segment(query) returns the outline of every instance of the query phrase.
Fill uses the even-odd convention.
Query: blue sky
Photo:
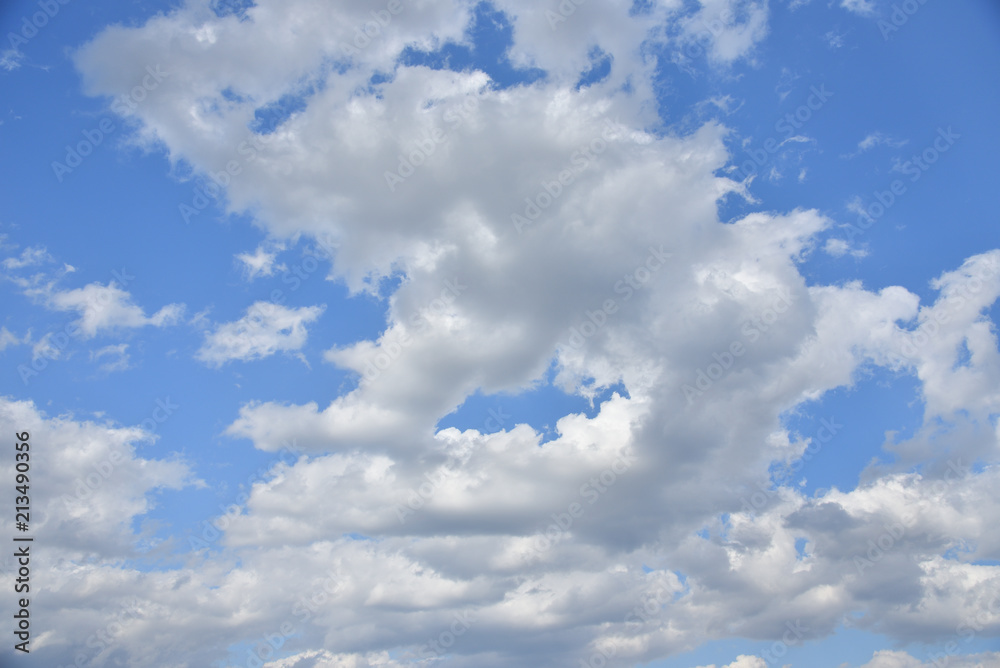
[[[827,665],[866,668],[922,667],[944,652],[951,667],[1000,663],[1000,547],[995,534],[1000,363],[995,327],[1000,277],[993,164],[999,152],[1000,11],[989,1],[743,0],[588,2],[209,3],[8,3],[0,11],[0,132],[3,208],[0,218],[0,422],[38,438],[33,507],[39,552],[31,656],[3,648],[23,665],[405,666],[427,658],[448,666],[593,665],[742,668]],[[335,570],[336,592],[304,621],[294,607]],[[468,610],[478,619],[445,652],[426,648]],[[671,592],[639,625],[624,617],[654,591]],[[545,530],[576,502],[584,511],[545,548]],[[87,642],[132,600],[141,602],[97,648]],[[865,568],[867,551],[905,518],[910,524]],[[115,452],[124,457],[83,496],[76,492]],[[769,653],[795,621],[809,629],[776,657]],[[595,323],[579,346],[570,335]],[[956,629],[978,618],[971,638]]]

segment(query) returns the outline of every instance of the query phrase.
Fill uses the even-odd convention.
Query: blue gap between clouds
[[[592,47],[588,55],[591,61],[591,65],[590,69],[583,73],[576,85],[576,90],[601,82],[610,75],[613,59],[611,55],[606,53],[599,46]]]
[[[170,397],[182,407],[155,431],[163,440],[139,448],[140,457],[168,457],[173,450],[185,450],[189,459],[197,448],[199,457],[196,475],[209,481],[208,489],[162,490],[162,501],[139,519],[160,521],[151,538],[171,541],[142,554],[143,568],[191,551],[191,536],[207,541],[211,552],[220,547],[204,523],[218,517],[249,487],[251,475],[268,470],[278,459],[278,454],[256,450],[246,441],[220,435],[226,426],[237,414],[243,391],[270,400],[301,404],[316,399],[324,408],[327,400],[354,387],[357,376],[322,361],[322,353],[332,345],[348,345],[359,340],[376,338],[385,326],[387,302],[367,295],[348,297],[344,283],[327,281],[328,261],[308,262],[314,242],[305,240],[282,253],[278,261],[287,267],[271,276],[246,282],[238,277],[238,267],[205,261],[206,267],[226,266],[212,281],[234,286],[242,295],[210,313],[212,321],[231,321],[240,318],[254,301],[271,302],[276,290],[283,305],[291,308],[325,303],[329,305],[302,352],[313,366],[309,371],[300,361],[281,354],[250,362],[233,361],[216,370],[187,357],[153,365],[154,354],[147,355],[146,366],[130,373],[150,372],[154,377],[155,397]],[[253,249],[260,241],[260,233],[247,224],[235,224],[227,229],[209,223],[199,233],[226,234],[225,256]],[[126,424],[137,423],[157,405],[145,395],[130,412],[137,416]],[[381,280],[378,285],[380,296],[393,292],[400,282],[399,275]],[[182,294],[183,299],[200,308],[205,304]],[[131,287],[140,287],[149,277],[142,275]],[[114,384],[118,377],[110,377],[101,384]],[[216,434],[207,445],[203,434]],[[238,216],[226,219],[230,223],[237,222]]]
[[[457,409],[439,420],[435,429],[456,428],[460,430],[475,429],[483,433],[493,433],[510,430],[517,424],[527,424],[542,434],[541,445],[558,437],[556,423],[560,418],[570,414],[582,413],[591,419],[597,415],[602,404],[616,392],[626,398],[630,398],[626,388],[621,382],[603,389],[595,396],[593,406],[586,397],[568,394],[552,384],[556,369],[554,362],[546,373],[543,384],[518,394],[500,393],[487,395],[478,390],[467,398]]]
[[[802,559],[808,556],[805,550],[805,548],[809,540],[805,538],[797,538],[795,541],[795,549],[798,559]]]
[[[892,456],[882,450],[886,431],[894,431],[896,442],[912,437],[923,421],[923,406],[920,396],[920,381],[911,375],[898,373],[879,368],[866,368],[861,372],[869,375],[856,381],[853,387],[840,387],[829,392],[817,401],[804,404],[783,417],[783,425],[794,435],[813,439],[813,450],[819,445],[819,451],[804,454],[802,467],[784,479],[784,483],[810,495],[819,490],[834,487],[846,492],[857,487],[859,474],[872,460],[891,461]],[[779,482],[785,467],[776,462],[771,468],[772,479]],[[818,436],[824,426],[824,422],[834,425],[823,432],[836,431],[824,444]],[[799,484],[802,479],[807,480],[803,486]]]
[[[971,363],[971,352],[967,345],[967,341],[963,340],[960,345],[959,348],[955,363],[951,369],[955,371],[963,367],[969,367]]]
[[[220,369],[197,368],[191,371],[205,377],[205,385],[221,385],[214,391],[228,395],[232,383],[238,383],[252,394],[282,403],[302,404],[317,400],[321,410],[334,398],[353,389],[358,382],[358,375],[322,361],[322,352],[333,346],[346,346],[360,340],[376,339],[385,326],[388,305],[384,297],[397,289],[403,278],[397,273],[378,282],[379,299],[366,294],[349,297],[344,283],[326,281],[329,264],[325,259],[315,263],[305,262],[317,252],[312,240],[304,240],[280,254],[278,261],[287,267],[271,276],[240,285],[245,294],[238,302],[240,310],[257,300],[270,302],[275,290],[281,292],[281,303],[291,308],[324,303],[329,306],[314,326],[303,352],[313,368],[308,369],[300,362],[285,355],[277,355],[250,362],[231,361]],[[202,451],[205,464],[197,473],[210,481],[208,490],[187,490],[170,504],[173,511],[187,500],[187,522],[173,526],[176,552],[185,553],[191,550],[188,532],[199,538],[207,529],[204,522],[219,517],[241,492],[249,491],[252,476],[266,471],[279,461],[281,453],[258,451],[244,439],[223,437],[216,438],[218,447]],[[235,413],[231,407],[225,419],[213,428],[216,433],[220,432]],[[228,321],[239,317],[243,312],[239,310],[223,317]],[[210,541],[210,551],[218,549],[218,541]],[[250,249],[255,244],[251,242],[243,245]]]
[[[247,11],[257,5],[253,0],[212,0],[210,7],[215,14],[220,18],[231,15],[237,16],[242,21],[248,21]]]
[[[255,109],[254,120],[247,125],[250,130],[262,135],[271,134],[295,114],[304,110],[313,96],[325,89],[328,74],[334,71],[341,74],[349,68],[348,63],[334,58],[326,58],[315,75],[304,77],[293,86],[293,92],[286,93],[276,100]],[[228,88],[221,93],[225,99],[232,101],[237,99],[242,100],[235,92]]]
[[[629,14],[631,17],[650,14],[655,5],[655,3],[651,0],[633,0],[632,6],[630,7]]]
[[[220,95],[229,102],[240,103],[246,102],[248,98],[238,93],[229,86],[221,91]]]
[[[430,52],[417,50],[413,47],[406,47],[401,54],[399,63],[408,66],[422,65],[437,70],[447,69],[455,72],[479,70],[489,75],[495,86],[501,89],[523,84],[529,84],[545,78],[546,73],[538,68],[516,69],[509,60],[507,53],[513,43],[513,27],[506,15],[485,1],[475,6],[472,24],[466,32],[466,38],[473,46],[468,46],[451,42],[445,44],[437,51]]]
[[[277,100],[256,109],[254,113],[254,121],[250,124],[250,128],[253,132],[264,135],[271,134],[294,114],[305,109],[310,97],[316,93],[318,89],[317,85],[310,84],[305,86],[301,92],[285,94]]]

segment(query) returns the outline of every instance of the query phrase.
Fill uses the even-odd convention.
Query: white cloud
[[[740,655],[731,663],[721,667],[724,668],[767,668],[768,664],[764,659],[756,656],[746,655]],[[716,668],[716,664],[712,664],[709,666],[702,666],[698,668]]]
[[[700,0],[701,7],[692,15],[681,20],[683,31],[681,39],[685,46],[684,53],[692,56],[706,49],[710,62],[727,66],[740,59],[752,57],[755,47],[767,36],[769,9],[767,0]]]
[[[157,489],[179,489],[194,482],[188,465],[179,459],[147,459],[137,455],[136,448],[154,437],[138,427],[120,427],[66,416],[48,417],[31,402],[0,397],[0,424],[11,433],[28,432],[33,469],[46,472],[32,479],[33,518],[32,529],[49,546],[51,557],[38,563],[43,570],[55,569],[61,558],[80,559],[88,555],[95,558],[95,570],[102,570],[129,553],[136,538],[132,530],[132,521],[150,510],[155,504],[148,494]],[[61,583],[72,577],[72,571],[65,571],[47,582],[57,592]],[[14,465],[12,460],[0,464],[4,476],[13,480]],[[86,584],[82,582],[75,598],[82,603]],[[4,520],[5,530],[13,530],[11,518]]]
[[[19,68],[25,58],[23,53],[16,49],[6,49],[0,52],[0,67],[6,71],[9,72]]]
[[[880,132],[876,132],[868,135],[858,143],[858,148],[864,152],[876,146],[883,145],[888,145],[894,147],[900,147],[906,144],[906,140],[901,141],[893,140]]]
[[[264,637],[289,621],[293,665],[391,665],[382,653],[401,648],[418,653],[469,609],[479,620],[450,651],[453,666],[564,665],[615,648],[610,666],[629,666],[680,652],[722,635],[778,640],[789,621],[802,620],[808,639],[824,637],[853,612],[870,628],[899,639],[951,637],[956,617],[984,614],[1000,585],[1000,568],[972,562],[997,558],[996,430],[983,428],[997,409],[996,343],[981,311],[997,297],[993,278],[962,302],[944,300],[995,256],[980,256],[934,283],[943,296],[929,307],[902,286],[870,291],[859,284],[808,285],[798,265],[833,222],[814,211],[755,213],[727,225],[718,223],[718,201],[741,186],[717,175],[730,163],[724,126],[712,122],[680,135],[646,133],[652,67],[633,48],[656,21],[670,21],[669,34],[692,35],[725,8],[741,8],[709,42],[713,63],[747,57],[766,32],[766,3],[704,2],[695,17],[679,16],[677,2],[629,19],[626,3],[586,3],[553,31],[536,5],[501,3],[515,18],[513,58],[551,71],[546,82],[494,91],[484,74],[393,65],[405,43],[430,48],[463,35],[468,5],[411,5],[340,73],[320,69],[369,17],[370,5],[350,2],[320,11],[310,3],[259,1],[247,21],[215,18],[194,1],[139,28],[111,28],[76,55],[91,92],[112,95],[128,91],[139,63],[161,62],[171,78],[135,112],[145,134],[205,174],[237,158],[256,108],[288,92],[286,82],[324,76],[325,84],[248,159],[225,192],[233,211],[250,211],[271,239],[330,236],[338,242],[330,276],[361,292],[385,277],[403,275],[379,337],[329,349],[325,359],[363,377],[357,388],[326,403],[248,402],[226,431],[268,452],[294,440],[309,456],[250,486],[244,512],[227,520],[219,554],[189,568],[148,575],[85,567],[95,582],[116,578],[148,602],[148,623],[132,625],[122,648],[136,664],[157,665],[166,656],[202,666],[226,657],[215,648]],[[814,499],[782,486],[752,514],[740,509],[767,481],[772,462],[796,463],[812,442],[784,430],[781,416],[803,403],[851,384],[871,364],[916,374],[927,400],[926,430],[889,448],[901,453],[899,470],[872,468],[860,487]],[[549,442],[527,424],[437,431],[434,425],[473,393],[515,391],[540,381],[554,362],[559,386],[583,396],[622,382],[629,393],[604,402],[594,416],[566,415]],[[211,365],[301,350],[321,309],[258,305],[208,333],[198,357]],[[925,451],[949,451],[990,465],[940,489],[947,467],[908,470]],[[925,513],[861,578],[855,558],[914,506]],[[592,37],[615,61],[608,83],[575,90]],[[907,356],[911,322],[935,337]],[[971,352],[968,368],[952,369],[961,340]],[[394,76],[368,93],[367,83],[378,68]],[[942,435],[932,430],[941,415],[955,421],[956,430]],[[969,545],[968,562],[943,557],[956,545]],[[635,458],[625,472],[607,473],[622,454]],[[930,323],[944,309],[954,317],[932,333]],[[657,615],[628,617],[652,598]],[[699,375],[727,364],[706,388]],[[808,558],[794,550],[800,536],[809,540]],[[407,173],[390,190],[386,172]],[[238,91],[247,102],[226,100],[224,90]],[[584,511],[567,524],[574,502]]]
[[[846,35],[834,30],[832,30],[825,33],[824,38],[829,46],[834,49],[842,48],[845,42],[844,39]]]
[[[268,277],[273,275],[276,270],[281,271],[285,271],[285,265],[281,264],[276,265],[275,262],[277,256],[277,252],[284,248],[280,245],[274,248],[268,248],[261,244],[253,254],[245,253],[238,254],[236,258],[241,263],[247,279],[252,280],[258,277]]]
[[[0,352],[1,352],[11,345],[18,345],[23,342],[5,327],[0,327]]]
[[[994,665],[1000,665],[1000,652],[989,652],[973,655],[948,654],[941,652],[930,652],[934,655],[930,661],[923,661],[903,651],[885,650],[875,651],[871,661],[865,664],[859,668],[928,668],[946,665],[952,668],[988,668]],[[936,656],[943,653],[945,656]]]
[[[44,247],[29,247],[24,249],[19,257],[9,257],[3,260],[3,265],[6,270],[15,270],[54,261]]]
[[[132,531],[155,506],[155,492],[197,484],[187,464],[178,458],[156,459],[138,456],[137,448],[155,438],[145,430],[76,419],[68,415],[49,417],[30,402],[0,397],[0,427],[10,434],[27,434],[30,449],[31,535],[47,549],[31,555],[32,592],[38,587],[44,594],[31,600],[33,606],[45,599],[45,609],[58,633],[42,629],[32,635],[31,651],[54,659],[45,665],[79,664],[81,651],[89,662],[98,655],[97,642],[87,640],[100,631],[114,639],[113,647],[117,649],[151,611],[145,591],[154,591],[169,579],[133,570],[123,565],[149,543],[148,528]],[[14,457],[0,463],[0,472],[6,480],[15,480]],[[11,558],[2,557],[0,566],[5,578],[18,566]],[[0,520],[3,531],[11,536],[15,531],[13,515]],[[99,597],[92,596],[95,587],[104,593]],[[137,609],[127,602],[140,599]]]
[[[47,333],[32,346],[32,359],[36,360],[43,357],[53,360],[59,359],[63,350],[52,343],[53,333]]]
[[[184,304],[169,304],[147,318],[144,310],[133,302],[132,295],[115,280],[109,281],[107,285],[96,282],[74,289],[59,289],[58,284],[60,280],[76,271],[75,267],[65,263],[53,274],[44,270],[27,277],[14,273],[8,273],[3,276],[19,287],[25,295],[40,302],[50,310],[64,312],[77,312],[81,317],[72,324],[86,338],[92,338],[100,333],[117,330],[141,328],[146,326],[163,327],[173,325],[180,321],[184,311]],[[54,262],[54,258],[42,247],[28,247],[17,257],[6,258],[3,262],[4,269],[11,272],[26,268]],[[46,347],[51,334],[46,336],[35,346],[35,357]]]
[[[849,243],[843,239],[831,237],[827,239],[822,250],[833,257],[838,258],[848,254],[858,259],[864,258],[868,255],[868,251],[864,249],[852,249]]]
[[[76,311],[81,317],[75,323],[85,338],[91,338],[104,331],[139,328],[147,326],[162,327],[178,324],[183,314],[184,308],[183,304],[171,304],[163,307],[151,316],[146,316],[144,310],[133,302],[131,294],[119,287],[113,280],[106,285],[92,283],[81,288],[60,291],[49,288],[45,297],[47,306],[56,311]]]
[[[875,10],[874,4],[872,0],[841,0],[841,7],[847,10],[860,15],[867,16],[873,15]]]
[[[922,306],[916,318],[917,326],[902,336],[900,353],[916,365],[918,375],[925,381],[924,392],[928,415],[949,418],[956,413],[964,412],[985,417],[1000,408],[1000,355],[998,351],[995,325],[983,314],[1000,296],[1000,251],[992,251],[968,258],[959,269],[943,274],[930,285],[941,293],[934,305]],[[965,364],[961,359],[963,349],[968,351],[970,358]]]
[[[297,352],[304,346],[308,335],[306,325],[316,321],[323,312],[324,307],[309,307],[291,308],[267,302],[257,302],[248,308],[245,316],[237,321],[217,325],[213,331],[206,333],[205,340],[196,356],[200,360],[214,366],[220,366],[228,361],[237,360],[247,361],[264,358],[279,352]]]
[[[287,658],[273,661],[264,664],[265,668],[402,668],[411,664],[399,662],[391,658],[387,652],[360,654],[334,653],[325,650],[303,652]]]
[[[852,158],[857,156],[879,146],[888,146],[892,148],[899,148],[907,144],[909,140],[897,140],[877,131],[869,134],[857,144],[857,150],[841,157]]]
[[[115,345],[110,345],[90,353],[90,361],[99,361],[105,358],[110,358],[100,365],[100,370],[105,373],[111,373],[128,369],[130,360],[128,353],[128,344],[123,343]]]

